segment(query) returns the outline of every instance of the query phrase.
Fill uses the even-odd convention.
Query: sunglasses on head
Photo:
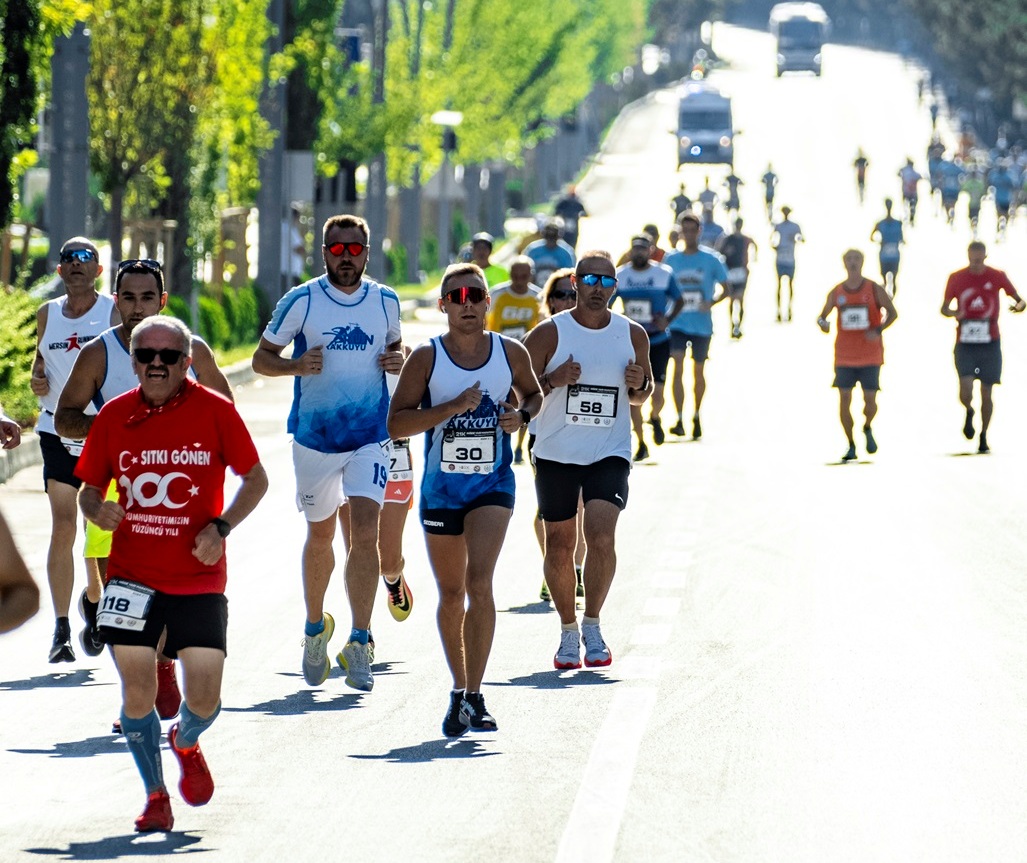
[[[615,276],[603,275],[589,273],[578,275],[577,280],[583,284],[590,287],[600,284],[604,288],[612,288],[616,287],[618,281]]]
[[[367,247],[365,243],[354,242],[346,243],[338,242],[327,246],[326,249],[334,256],[341,257],[344,251],[348,252],[351,257],[357,257],[361,255]]]
[[[118,265],[118,271],[132,267],[135,267],[159,272],[161,269],[161,263],[152,259],[130,259],[121,261]]]
[[[82,249],[75,249],[62,252],[59,259],[61,263],[69,263],[73,261],[77,261],[81,263],[85,263],[98,260],[97,253],[90,249],[84,248]]]
[[[466,286],[448,290],[444,295],[444,299],[452,303],[460,305],[468,303],[479,303],[484,301],[488,296],[488,292],[483,288],[471,286]]]
[[[142,364],[147,365],[153,362],[158,355],[162,363],[166,365],[174,365],[180,360],[184,352],[180,350],[170,349],[136,348],[133,352],[135,359]]]
[[[556,290],[550,292],[549,297],[555,300],[576,300],[577,296],[577,292],[573,290]]]

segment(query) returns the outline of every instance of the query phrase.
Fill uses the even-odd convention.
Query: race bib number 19
[[[617,414],[618,389],[614,387],[583,385],[568,386],[565,424],[581,426],[611,426]]]
[[[97,617],[97,625],[133,631],[141,631],[145,626],[148,613],[155,593],[154,589],[135,583],[115,578],[109,581],[105,587]]]

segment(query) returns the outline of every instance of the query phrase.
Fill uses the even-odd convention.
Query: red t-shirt
[[[987,343],[999,340],[998,318],[1000,309],[999,294],[1000,289],[1011,295],[1015,291],[1006,274],[1000,270],[986,266],[981,273],[972,273],[968,267],[950,274],[946,287],[944,299],[946,306],[951,299],[956,299],[962,318],[957,324],[957,340],[964,343]],[[981,325],[982,320],[988,322],[987,328]]]
[[[106,402],[92,425],[74,473],[86,484],[105,490],[113,479],[117,484],[120,503],[127,515],[114,533],[107,575],[141,583],[169,594],[224,593],[227,575],[225,555],[213,567],[202,564],[192,553],[197,533],[223,512],[225,467],[229,467],[238,475],[246,474],[260,461],[254,444],[234,405],[223,396],[187,379],[181,399],[140,421],[133,420],[148,408],[137,388]]]
[[[879,366],[883,364],[883,342],[880,337],[872,338],[867,335],[882,323],[881,309],[877,302],[874,283],[865,279],[856,291],[848,291],[842,283],[836,286],[834,292],[837,315],[837,333],[835,343],[835,367],[847,367]]]

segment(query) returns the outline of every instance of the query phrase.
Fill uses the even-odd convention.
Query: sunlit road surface
[[[398,625],[378,599],[376,685],[371,695],[349,690],[337,668],[323,687],[307,688],[299,672],[303,613],[298,566],[304,524],[294,509],[289,445],[283,430],[290,384],[279,379],[242,387],[237,394],[272,480],[262,507],[229,538],[231,620],[222,716],[202,741],[218,787],[211,804],[194,811],[177,796],[177,765],[166,751],[164,763],[176,818],[175,832],[138,838],[130,828],[144,801],[141,784],[122,738],[107,734],[119,704],[116,674],[106,656],[54,668],[46,662],[52,623],[47,611],[0,644],[0,861],[161,858],[199,851],[208,860],[278,861],[315,855],[377,861],[781,861],[785,863],[1018,861],[1027,847],[1025,635],[1022,441],[1027,418],[1026,319],[1003,314],[1006,382],[998,389],[988,457],[963,438],[951,353],[954,327],[937,313],[947,273],[965,264],[965,210],[953,231],[925,199],[903,255],[896,326],[887,332],[875,454],[847,466],[831,381],[832,341],[814,325],[826,292],[843,277],[840,254],[851,245],[868,251],[867,275],[877,275],[869,236],[908,153],[921,165],[931,125],[916,98],[916,71],[893,56],[833,46],[825,51],[824,77],[775,76],[769,36],[719,27],[714,47],[730,64],[711,79],[734,99],[745,228],[760,244],[741,341],[730,341],[726,307],[718,307],[701,442],[671,438],[632,473],[630,503],[620,522],[618,576],[602,619],[615,661],[607,671],[554,672],[557,616],[538,600],[542,562],[530,530],[534,511],[530,468],[518,468],[519,501],[496,576],[497,631],[484,691],[501,730],[446,742],[439,732],[450,685],[434,624],[435,592],[415,516],[409,521],[404,551],[416,610]],[[665,92],[627,110],[579,191],[593,216],[583,223],[580,248],[606,247],[618,254],[646,221],[669,227],[669,201],[682,180],[694,197],[707,173],[719,188],[722,167],[675,169],[673,93]],[[808,241],[799,251],[794,321],[774,321],[773,264],[759,178],[770,161],[781,178],[777,202],[790,205]],[[3,505],[34,572],[44,580],[48,514],[37,467],[2,488]],[[985,205],[990,258],[1027,291],[1023,220],[997,245]],[[859,146],[870,158],[867,202],[859,206],[851,163]],[[442,318],[424,313],[405,333],[411,343],[437,332]],[[345,593],[338,573],[326,604],[346,630]]]

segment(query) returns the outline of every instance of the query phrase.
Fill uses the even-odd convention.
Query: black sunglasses
[[[347,251],[351,257],[358,257],[364,252],[367,247],[365,243],[353,242],[348,243],[339,242],[326,246],[328,252],[337,257],[341,257],[344,251]]]
[[[97,253],[90,249],[82,249],[75,249],[62,252],[59,258],[60,263],[69,263],[73,261],[77,261],[81,263],[86,263],[90,261],[98,261]]]
[[[118,271],[131,267],[137,267],[148,270],[161,272],[161,263],[152,259],[129,259],[120,262],[118,265]]]
[[[565,300],[567,299],[576,300],[578,294],[573,290],[559,290],[555,291],[551,291],[549,295],[549,299],[560,300]]]
[[[166,365],[173,365],[179,362],[184,353],[182,350],[168,349],[136,348],[133,352],[135,359],[142,364],[147,365],[153,362],[155,358],[159,356],[162,363]]]

